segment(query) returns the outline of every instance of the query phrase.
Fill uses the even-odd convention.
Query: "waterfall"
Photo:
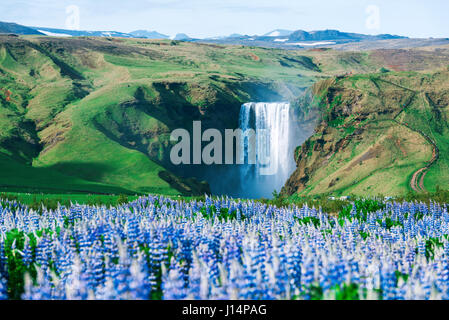
[[[290,103],[246,103],[241,106],[239,121],[239,125],[243,132],[252,129],[256,132],[254,143],[251,143],[246,134],[241,141],[241,153],[244,164],[241,165],[240,172],[240,182],[242,190],[247,190],[251,189],[252,196],[257,196],[270,197],[274,190],[280,191],[280,190],[294,169],[295,165],[293,158],[293,152],[294,146],[290,145],[291,140]],[[250,163],[250,152],[255,150],[251,149],[255,147],[256,163]]]

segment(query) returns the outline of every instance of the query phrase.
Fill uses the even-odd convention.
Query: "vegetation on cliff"
[[[447,68],[436,71],[415,72],[411,71],[370,73],[359,75],[351,75],[323,81],[314,85],[309,102],[319,111],[322,116],[313,136],[296,150],[297,169],[284,187],[283,192],[288,195],[296,194],[305,195],[322,194],[326,193],[338,195],[379,195],[402,196],[411,191],[435,191],[438,184],[444,189],[449,188],[448,153],[449,142],[447,138],[449,131],[447,119],[449,112],[449,73]]]
[[[302,51],[187,43],[179,41],[83,37],[68,39],[34,36],[0,37],[0,188],[9,191],[64,193],[72,192],[119,194],[154,193],[172,195],[189,195],[209,193],[208,183],[195,180],[193,172],[172,166],[168,158],[170,132],[176,128],[191,129],[192,120],[202,120],[202,128],[237,128],[240,104],[250,101],[266,101],[293,100],[298,119],[309,133],[316,125],[316,119],[323,118],[315,133],[296,153],[299,167],[284,189],[284,193],[361,192],[380,193],[373,185],[384,185],[381,193],[402,194],[409,189],[411,175],[422,169],[415,177],[415,188],[432,191],[434,182],[445,177],[447,163],[443,155],[446,150],[446,71],[434,72],[428,70],[447,68],[448,52],[446,47],[405,50],[381,50],[369,52]],[[431,142],[438,146],[439,159],[427,166],[436,149]],[[305,90],[306,96],[298,100]]]

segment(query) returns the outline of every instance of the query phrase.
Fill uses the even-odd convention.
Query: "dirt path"
[[[439,158],[439,150],[435,142],[426,134],[420,130],[412,128],[409,124],[399,121],[395,118],[393,119],[389,119],[384,121],[392,121],[398,124],[406,127],[412,131],[417,133],[426,139],[427,142],[432,145],[433,152],[432,153],[432,157],[429,161],[424,167],[420,168],[414,172],[410,181],[410,187],[416,192],[427,192],[424,186],[424,180],[427,173],[430,168]],[[407,154],[400,144],[400,141],[397,141],[397,146],[405,156]],[[356,184],[366,178],[366,177],[360,180],[355,181],[349,185],[350,187]],[[369,124],[367,123],[365,127]]]
[[[430,168],[439,158],[439,150],[435,142],[427,135],[421,131],[412,128],[408,125],[403,123],[401,124],[404,125],[423,136],[432,146],[433,150],[432,157],[425,167],[423,167],[414,172],[411,179],[410,184],[411,188],[416,192],[427,192],[424,186],[424,180],[427,173]]]
[[[427,173],[427,171],[426,171],[422,173],[420,181],[419,186],[421,190],[426,191],[424,185],[424,179]]]
[[[423,188],[423,183],[424,173],[421,177],[420,183],[418,185],[418,181],[421,174],[427,168],[421,168],[415,172],[414,173],[412,176],[410,183],[410,187],[416,192],[420,192],[425,191],[424,186]],[[421,188],[422,186],[422,190]]]
[[[426,134],[420,130],[412,127],[407,123],[397,120],[399,117],[413,101],[416,96],[419,92],[392,82],[384,80],[379,80],[385,82],[411,92],[414,94],[407,103],[403,105],[401,109],[392,120],[398,124],[404,126],[420,135],[425,138],[428,143],[432,145],[433,150],[432,157],[427,164],[423,167],[419,169],[414,172],[410,181],[410,187],[416,192],[427,192],[424,186],[424,180],[427,173],[430,168],[439,158],[439,150],[434,140]],[[398,140],[397,144],[402,153],[405,155],[402,147],[401,149],[400,141]],[[373,81],[376,86],[379,85],[374,81]]]

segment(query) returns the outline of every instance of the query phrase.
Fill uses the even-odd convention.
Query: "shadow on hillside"
[[[57,171],[66,175],[80,178],[86,180],[96,182],[103,182],[101,181],[106,174],[115,170],[110,166],[104,163],[86,162],[82,162],[71,161],[65,162],[58,163],[48,167],[50,169]]]

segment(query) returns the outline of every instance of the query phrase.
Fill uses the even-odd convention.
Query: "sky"
[[[13,22],[29,26],[37,26],[69,29],[130,32],[138,29],[153,30],[172,36],[178,33],[185,33],[192,37],[199,38],[228,35],[234,33],[253,35],[261,35],[275,29],[302,30],[310,31],[314,30],[337,29],[341,31],[374,34],[386,33],[414,37],[449,37],[449,0],[322,0],[318,1],[288,0],[136,0],[132,1],[116,0],[0,0],[0,21]]]

